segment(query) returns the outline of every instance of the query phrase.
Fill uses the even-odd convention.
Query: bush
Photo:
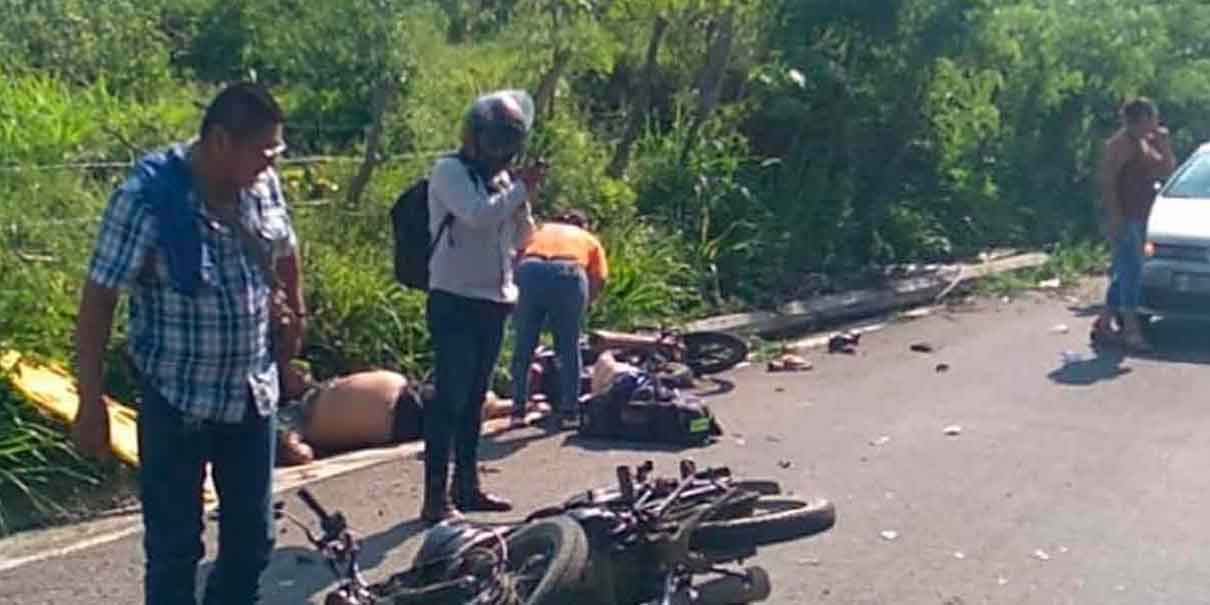
[[[1064,241],[1061,274],[1101,262],[1098,250],[1077,243],[1095,237],[1095,170],[1100,142],[1116,127],[1115,108],[1128,95],[1158,97],[1181,155],[1207,137],[1205,55],[1196,35],[1210,20],[1210,10],[1191,0],[1137,6],[1098,2],[1098,20],[1088,20],[1083,4],[1036,1],[900,0],[866,3],[807,0],[730,3],[493,2],[488,10],[469,0],[353,0],[343,3],[298,0],[279,6],[248,0],[120,0],[0,1],[8,17],[0,29],[0,344],[69,361],[76,300],[102,206],[125,168],[53,169],[45,165],[134,158],[149,148],[194,135],[201,108],[222,81],[254,76],[271,85],[287,109],[291,153],[345,156],[329,162],[281,167],[304,247],[307,291],[314,313],[306,351],[321,376],[384,365],[421,375],[430,361],[420,297],[391,283],[388,208],[402,190],[430,167],[436,153],[458,147],[462,114],[475,95],[507,86],[537,90],[558,55],[567,59],[563,76],[550,87],[553,113],[542,115],[527,154],[552,161],[551,175],[537,207],[541,216],[572,205],[590,210],[608,250],[613,277],[589,321],[596,327],[679,322],[712,309],[771,305],[817,288],[816,274],[863,275],[870,264],[963,256],[989,246],[1042,246]],[[341,199],[362,157],[375,93],[386,77],[398,95],[384,122],[383,150],[390,158],[377,168],[357,208]],[[624,180],[604,174],[615,146],[644,96],[650,96],[643,134]],[[667,35],[649,76],[643,51],[657,13],[668,19]],[[697,112],[702,89],[718,75],[718,104],[703,122]],[[125,400],[135,388],[114,362],[108,383]],[[726,70],[713,75],[708,52],[732,42]],[[124,319],[120,314],[113,349],[121,347]]]

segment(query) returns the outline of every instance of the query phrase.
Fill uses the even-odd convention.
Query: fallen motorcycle
[[[646,328],[631,332],[595,330],[588,334],[588,345],[594,353],[610,350],[617,351],[619,359],[640,367],[649,357],[657,357],[659,362],[684,364],[697,376],[719,373],[732,368],[745,360],[748,354],[748,346],[742,339],[723,332],[711,331],[696,331],[684,332],[662,328]]]
[[[772,587],[767,573],[759,566],[736,567],[755,556],[759,546],[803,538],[829,530],[835,523],[835,506],[824,500],[806,501],[780,496],[780,486],[774,481],[735,481],[727,467],[698,470],[691,460],[681,461],[679,478],[655,478],[650,460],[634,468],[617,467],[617,487],[593,490],[572,497],[561,505],[537,511],[529,517],[530,522],[565,516],[576,520],[586,531],[590,545],[589,592],[580,602],[608,605],[722,605],[759,602],[768,598]]]
[[[428,530],[411,567],[380,582],[368,583],[358,564],[359,545],[343,514],[327,512],[307,489],[298,490],[299,499],[319,518],[321,533],[315,535],[307,524],[287,513],[279,502],[277,512],[297,524],[326,562],[338,583],[325,597],[325,605],[554,605],[572,602],[581,589],[586,572],[588,549],[585,533],[577,523],[567,517],[550,517],[539,522],[519,524],[509,527],[476,526],[468,523],[442,524]]]
[[[749,352],[747,344],[740,338],[723,332],[707,331],[680,332],[675,330],[650,328],[629,332],[592,330],[579,343],[583,366],[580,370],[582,392],[591,392],[590,369],[601,353],[611,351],[617,360],[642,369],[672,387],[692,387],[695,378],[732,369],[746,359]],[[541,345],[535,350],[529,376],[529,387],[532,394],[542,394],[550,400],[555,400],[561,368],[556,351]]]
[[[324,605],[363,605],[394,604],[553,605],[557,603],[597,603],[601,605],[725,605],[760,602],[772,592],[768,575],[760,566],[734,567],[755,556],[758,546],[797,539],[827,531],[835,522],[834,506],[824,500],[809,502],[777,496],[781,489],[775,481],[735,481],[726,467],[700,470],[686,460],[677,479],[652,477],[653,463],[617,468],[618,485],[577,494],[560,505],[539,510],[520,523],[498,526],[463,523],[439,525],[427,531],[411,568],[376,583],[368,583],[357,566],[358,544],[341,513],[328,513],[304,488],[297,494],[320,520],[322,534],[317,535],[279,506],[281,513],[300,525],[338,579],[338,586],[327,595]]]

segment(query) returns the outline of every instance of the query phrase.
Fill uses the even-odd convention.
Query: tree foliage
[[[381,204],[421,172],[432,152],[457,146],[459,116],[474,95],[503,86],[523,86],[539,97],[539,126],[528,154],[556,161],[545,206],[588,206],[605,225],[632,234],[640,223],[676,238],[695,297],[712,302],[734,299],[760,303],[791,295],[801,273],[846,273],[873,263],[944,258],[968,254],[992,245],[1034,246],[1096,236],[1094,170],[1101,141],[1117,126],[1116,107],[1133,94],[1157,98],[1182,153],[1203,140],[1210,126],[1204,106],[1210,89],[1205,28],[1210,22],[1210,7],[1194,0],[1138,2],[1039,0],[378,0],[264,2],[260,0],[6,1],[8,19],[0,25],[5,105],[0,107],[1,155],[12,163],[125,157],[168,138],[186,137],[199,105],[222,82],[253,76],[275,87],[288,106],[293,150],[362,155],[377,107],[386,106],[382,125],[368,146],[387,155],[419,154],[385,173],[361,171],[361,184]],[[316,167],[295,180],[346,184],[355,172]],[[392,102],[379,103],[385,85]]]

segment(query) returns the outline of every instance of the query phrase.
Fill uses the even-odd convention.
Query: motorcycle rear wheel
[[[744,546],[756,547],[798,539],[828,531],[835,525],[835,506],[827,500],[817,500],[809,502],[788,498],[761,498],[754,503],[751,515],[704,521],[694,530],[690,544],[692,548],[706,550],[722,550]]]
[[[686,348],[686,363],[699,375],[719,373],[733,368],[746,359],[749,352],[747,344],[740,338],[723,332],[709,331],[688,332],[681,336]]]

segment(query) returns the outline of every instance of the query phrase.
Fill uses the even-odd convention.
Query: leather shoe
[[[514,508],[508,500],[481,490],[474,490],[468,494],[464,493],[457,494],[454,500],[459,508],[466,511],[485,512],[505,512],[510,511]]]

